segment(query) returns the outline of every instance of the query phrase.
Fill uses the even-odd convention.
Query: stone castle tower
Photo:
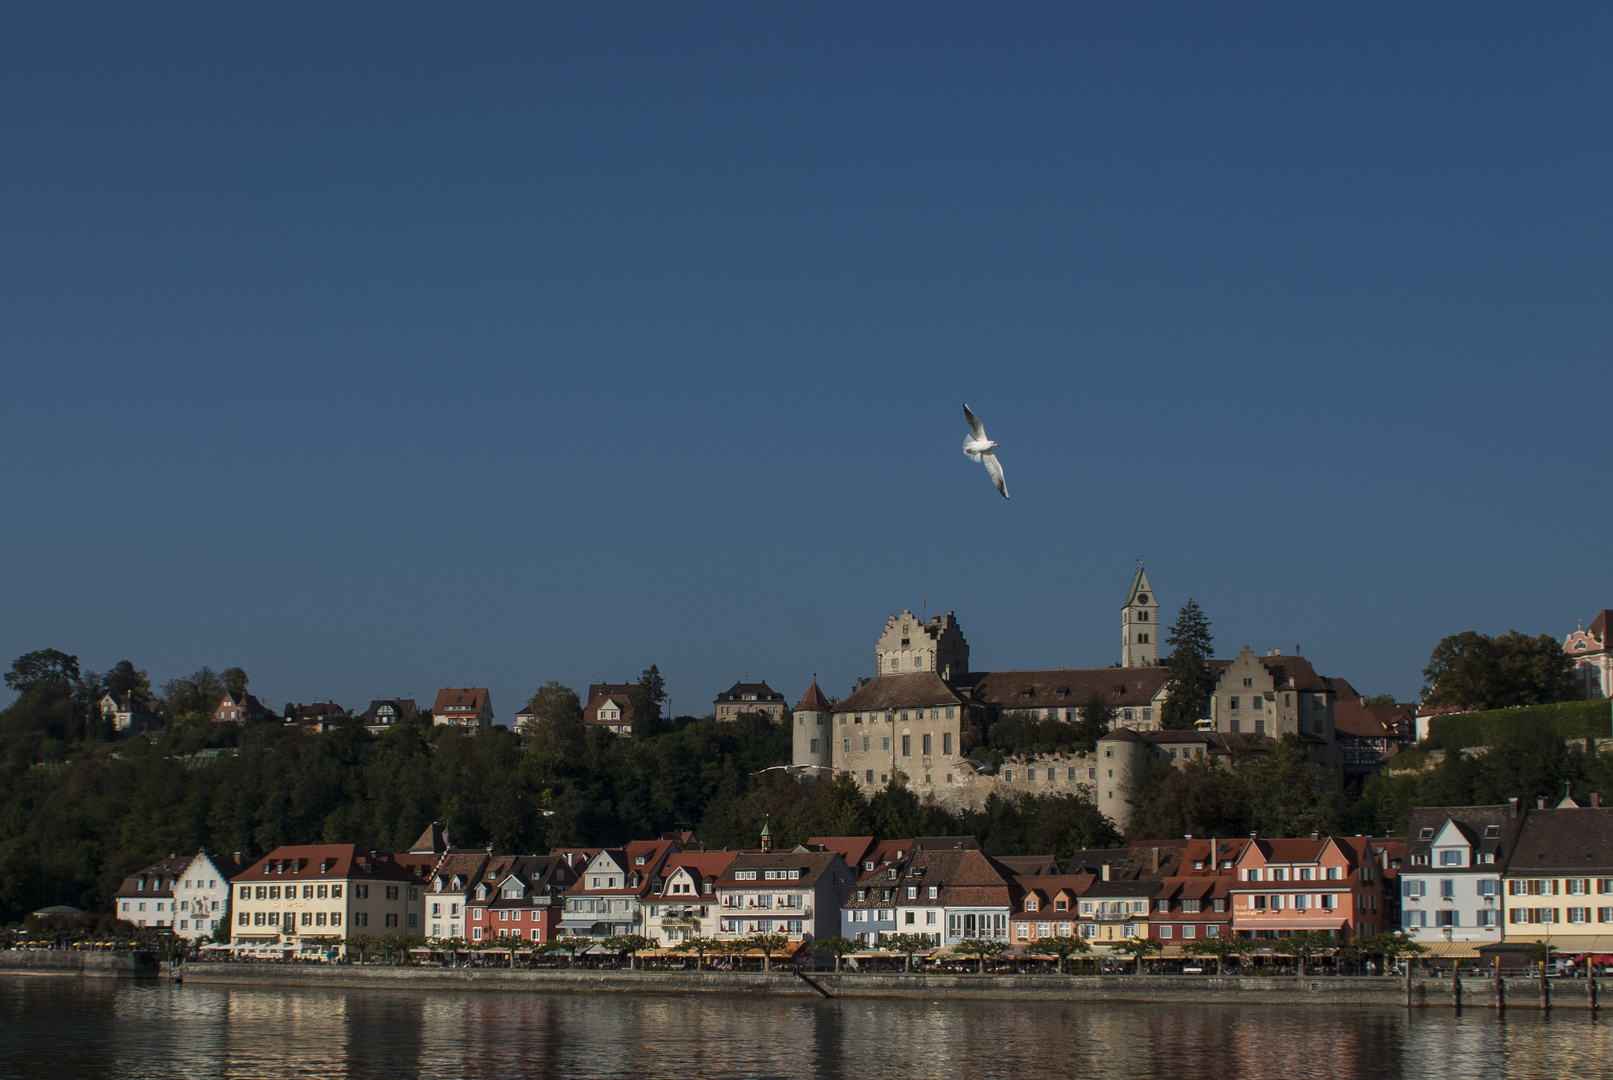
[[[1123,610],[1123,647],[1121,661],[1122,667],[1156,666],[1159,662],[1159,629],[1158,624],[1159,606],[1143,566],[1139,563],[1129,588]]]
[[[899,614],[890,616],[876,646],[877,673],[882,676],[931,671],[948,681],[968,672],[969,647],[952,612],[922,621],[908,609]]]

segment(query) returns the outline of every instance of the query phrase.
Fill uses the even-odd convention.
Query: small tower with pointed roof
[[[792,760],[794,764],[826,767],[832,765],[831,744],[833,734],[831,725],[831,705],[813,677],[813,682],[793,711],[792,722]],[[828,772],[815,770],[807,774],[806,779],[828,777]]]
[[[760,833],[760,850],[762,854],[767,854],[771,852],[772,848],[772,843],[770,825],[768,821],[764,820],[764,824]]]
[[[1123,623],[1123,647],[1121,661],[1123,667],[1157,666],[1159,662],[1159,605],[1147,577],[1143,564],[1139,561],[1128,591],[1122,613]]]

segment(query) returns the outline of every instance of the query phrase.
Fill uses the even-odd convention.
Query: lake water
[[[0,976],[0,1078],[92,1078],[497,1077],[855,1078],[1117,1077],[1132,1080],[1198,1080],[1381,1077],[1598,1077],[1613,1074],[1613,1022],[1566,1010],[1547,1017],[1520,1007],[1500,1021],[1489,1011],[1331,1009],[1312,1007],[1160,1006],[806,999],[708,995],[620,996],[494,992],[263,990],[53,977]]]

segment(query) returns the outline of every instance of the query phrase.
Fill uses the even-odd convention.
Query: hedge
[[[1429,735],[1418,747],[1424,750],[1442,749],[1451,750],[1467,747],[1492,745],[1505,733],[1525,728],[1549,731],[1566,740],[1613,736],[1613,703],[1605,700],[1580,701],[1449,715],[1435,718],[1429,724]]]

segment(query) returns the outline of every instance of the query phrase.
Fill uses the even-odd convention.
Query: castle
[[[963,747],[980,739],[985,726],[1004,711],[1021,711],[1036,719],[1078,720],[1079,708],[1097,691],[1114,704],[1118,728],[1156,729],[1165,694],[1166,669],[1159,665],[1158,603],[1143,567],[1138,566],[1121,609],[1122,643],[1119,665],[1105,668],[973,672],[969,666],[969,647],[953,611],[924,620],[907,610],[889,617],[875,645],[875,675],[833,706],[814,682],[794,711],[793,763],[852,776],[867,793],[879,789],[899,774],[909,789],[947,804],[974,803],[982,789],[1030,783],[1041,794],[1089,789],[1096,778],[1084,757],[1037,764],[1016,784],[1012,769],[994,777],[963,756]]]

